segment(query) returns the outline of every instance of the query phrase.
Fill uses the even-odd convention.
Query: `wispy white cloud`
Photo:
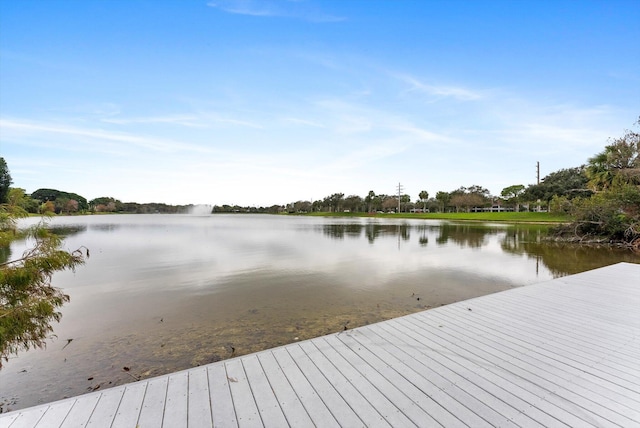
[[[408,92],[420,92],[436,98],[453,98],[462,101],[475,101],[484,98],[483,92],[459,86],[446,85],[428,84],[412,76],[405,74],[395,74],[394,77],[395,77],[409,86]]]
[[[347,69],[346,62],[340,59],[336,58],[335,54],[313,52],[305,50],[306,51],[298,51],[293,54],[295,57],[303,60],[310,63],[316,64],[324,68],[334,71],[343,71]]]
[[[208,6],[219,9],[228,13],[255,16],[278,16],[277,11],[273,8],[273,4],[265,2],[257,2],[238,0],[216,0],[208,3]]]
[[[494,135],[499,143],[505,148],[526,149],[530,151],[541,150],[559,153],[571,150],[596,150],[604,144],[612,131],[606,124],[616,122],[616,113],[608,106],[598,106],[586,107],[563,104],[549,105],[528,100],[496,100],[493,106],[486,106],[491,116],[497,119],[495,123],[478,130],[488,136]]]
[[[446,142],[450,143],[454,142],[454,139],[436,132],[427,130],[415,125],[409,124],[399,124],[393,127],[394,130],[400,132],[404,132],[424,142]]]
[[[416,142],[432,142],[436,141],[449,142],[453,140],[436,129],[429,130],[413,121],[408,117],[403,115],[403,111],[395,111],[378,107],[371,103],[360,103],[338,98],[318,100],[315,105],[321,109],[327,121],[335,132],[351,134],[358,133],[367,133],[375,131],[397,136],[404,136]]]
[[[355,171],[367,165],[405,152],[411,146],[412,145],[400,138],[399,138],[385,141],[377,141],[373,144],[351,150],[335,159],[323,165],[323,169],[333,171],[339,170],[348,171]]]
[[[134,146],[160,152],[173,152],[183,150],[202,152],[212,152],[208,148],[196,145],[160,138],[93,128],[86,128],[64,124],[8,119],[0,119],[0,125],[6,138],[10,138],[12,133],[19,134],[23,137],[28,136],[44,136],[59,135],[83,138],[87,144],[99,150],[106,149],[102,144],[106,141],[123,144],[129,147]]]
[[[260,17],[278,17],[305,20],[306,21],[322,23],[327,22],[338,22],[343,21],[347,18],[322,12],[310,2],[302,1],[280,0],[215,0],[208,3],[208,6],[221,10],[228,13]]]
[[[251,128],[256,129],[262,129],[264,128],[261,124],[254,122],[226,117],[214,116],[209,116],[208,119],[215,123],[228,124],[236,126]]]
[[[316,128],[325,128],[325,126],[317,122],[293,117],[286,117],[281,120],[297,125],[301,125]]]
[[[162,116],[136,117],[127,118],[125,117],[110,117],[101,119],[102,122],[121,125],[144,124],[158,124],[177,125],[192,128],[207,128],[219,125],[230,125],[240,127],[244,127],[256,129],[263,129],[262,125],[258,123],[234,118],[214,113],[199,113],[197,114],[185,114]]]
[[[170,124],[179,125],[187,127],[204,127],[206,126],[199,122],[199,118],[194,115],[176,115],[174,116],[139,117],[137,118],[128,118],[110,117],[101,119],[102,122],[122,125],[137,124]]]

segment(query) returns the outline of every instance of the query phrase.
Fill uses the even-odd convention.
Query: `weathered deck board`
[[[506,427],[573,426],[640,427],[640,264],[621,264],[474,299],[388,321],[73,398],[0,415],[0,428],[65,427],[144,427],[381,426]]]

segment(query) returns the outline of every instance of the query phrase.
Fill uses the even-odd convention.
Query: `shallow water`
[[[362,218],[325,218],[258,215],[115,215],[55,218],[50,225],[66,237],[64,246],[71,251],[81,246],[89,247],[92,257],[75,272],[58,273],[53,284],[63,288],[72,300],[62,308],[63,316],[45,350],[31,350],[11,359],[0,372],[0,406],[13,410],[199,365],[415,312],[424,309],[624,261],[640,263],[640,257],[626,251],[541,243],[547,226],[517,226],[417,220]],[[17,242],[11,249],[11,257],[20,256],[26,244]]]

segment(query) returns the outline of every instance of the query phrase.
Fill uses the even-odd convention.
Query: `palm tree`
[[[419,193],[419,197],[422,202],[423,200],[423,211],[427,212],[426,211],[426,201],[428,200],[429,194],[426,190],[424,190]]]
[[[612,144],[607,145],[603,151],[589,159],[589,163],[586,169],[587,176],[590,180],[589,185],[596,191],[609,189],[614,182],[621,184],[640,184],[640,134],[632,131],[627,131],[623,137],[614,140]]]
[[[608,149],[605,149],[604,151],[588,159],[589,163],[585,171],[585,173],[589,179],[589,183],[588,183],[592,190],[596,191],[601,190],[605,190],[611,185],[614,176],[609,166],[608,159]]]

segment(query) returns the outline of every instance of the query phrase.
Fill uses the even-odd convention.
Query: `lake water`
[[[236,356],[367,324],[466,299],[620,262],[640,263],[640,256],[627,251],[541,243],[547,226],[462,223],[438,221],[366,218],[330,218],[254,215],[113,215],[54,218],[50,225],[65,236],[64,247],[70,251],[85,245],[92,255],[76,272],[63,272],[54,276],[54,285],[62,287],[72,300],[62,308],[63,316],[45,350],[31,350],[11,359],[0,372],[0,408],[13,410]],[[25,243],[15,243],[10,250],[14,259],[22,253]]]

